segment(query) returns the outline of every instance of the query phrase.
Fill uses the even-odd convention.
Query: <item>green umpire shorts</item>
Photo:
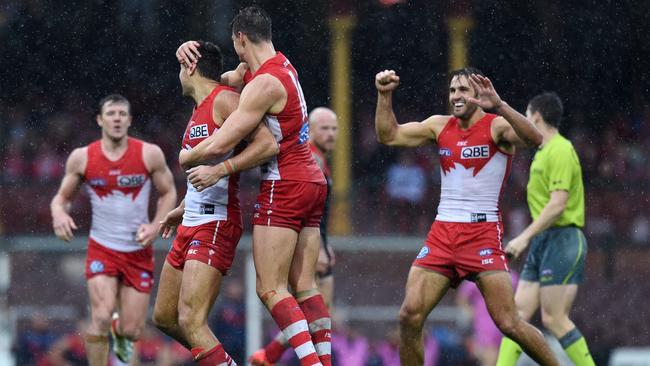
[[[520,278],[526,281],[539,282],[541,286],[577,284],[582,282],[587,250],[587,245],[585,237],[581,229],[575,226],[550,228],[534,237],[531,241],[530,249]]]

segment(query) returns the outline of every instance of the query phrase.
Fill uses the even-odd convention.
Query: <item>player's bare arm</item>
[[[151,244],[159,231],[160,223],[164,218],[167,213],[173,209],[176,203],[176,191],[173,180],[173,177],[165,161],[164,155],[161,149],[156,145],[146,143],[143,147],[143,160],[150,173],[153,184],[158,194],[157,206],[154,219],[149,224],[142,224],[139,228],[136,234],[136,241],[143,246],[147,246]]]
[[[523,232],[509,242],[504,251],[515,258],[520,256],[525,251],[533,237],[551,227],[556,220],[560,217],[566,208],[569,196],[568,192],[564,190],[557,190],[552,192],[551,191],[550,200],[542,210],[538,218],[531,223]]]
[[[484,110],[493,110],[502,117],[494,120],[493,127],[493,135],[497,144],[507,150],[512,151],[512,147],[518,145],[539,146],[542,142],[543,137],[531,121],[511,107],[499,97],[492,83],[489,78],[479,75],[474,74],[470,76],[469,81],[477,93],[478,98],[469,97],[466,101],[476,104]]]
[[[266,113],[278,113],[284,108],[287,98],[286,92],[278,79],[270,75],[261,75],[246,85],[241,95],[238,108],[228,117],[219,130],[190,150],[182,150],[179,157],[179,163],[183,166],[193,166],[207,160],[224,154],[234,148],[240,141],[253,132],[260,123]]]
[[[220,84],[226,85],[239,91],[243,90],[244,84],[244,76],[248,68],[248,64],[242,61],[235,70],[231,70],[224,72],[221,76]]]
[[[391,146],[408,147],[413,147],[420,146],[435,140],[437,135],[442,129],[448,118],[441,116],[432,116],[421,122],[412,122],[401,124],[398,123],[392,105],[392,94],[399,84],[399,78],[393,70],[385,70],[376,74],[375,85],[378,91],[378,95],[375,119],[375,125],[378,141],[383,144]]]
[[[160,226],[159,230],[161,233],[162,238],[167,239],[171,237],[178,226],[182,223],[184,212],[185,207],[185,203],[184,198],[177,207],[167,213],[164,218],[160,222]]]
[[[204,165],[194,167],[188,170],[188,180],[199,192],[215,184],[222,178],[228,175],[247,170],[260,165],[279,153],[279,146],[271,132],[265,124],[260,124],[247,140],[249,142],[246,148],[242,152],[231,158],[214,166]]]
[[[52,200],[50,205],[53,222],[53,228],[57,237],[65,241],[70,241],[74,237],[73,230],[79,229],[69,214],[71,203],[81,184],[83,179],[83,175],[87,162],[87,147],[75,149],[68,158],[65,169],[65,173],[58,191]]]

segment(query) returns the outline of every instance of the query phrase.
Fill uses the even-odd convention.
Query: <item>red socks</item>
[[[312,339],[314,345],[321,362],[325,366],[331,366],[331,321],[328,309],[321,295],[319,294],[307,299],[299,304],[305,316]]]
[[[271,314],[276,323],[285,336],[300,360],[302,366],[322,366],[311,339],[307,322],[302,310],[294,298],[290,296],[281,300],[271,310]]]
[[[195,360],[199,366],[238,366],[226,352],[221,344],[218,344],[209,350],[204,352],[203,348],[192,348],[191,352]]]

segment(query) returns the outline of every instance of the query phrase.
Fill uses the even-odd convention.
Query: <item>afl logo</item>
[[[139,175],[122,175],[117,177],[118,188],[119,187],[136,187],[140,186],[144,183],[145,179],[145,176],[141,174],[137,174]]]
[[[478,146],[469,146],[461,148],[461,159],[484,158],[489,158],[489,145],[480,145]]]
[[[102,187],[106,186],[106,180],[102,178],[93,178],[88,181],[88,184],[93,187]]]
[[[419,259],[421,259],[425,257],[429,252],[429,248],[425,246],[426,247],[422,247],[416,258]]]
[[[90,265],[90,272],[94,274],[95,273],[99,273],[104,271],[104,265],[101,261],[97,260],[93,260]]]

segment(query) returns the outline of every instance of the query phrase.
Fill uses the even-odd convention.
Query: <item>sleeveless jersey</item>
[[[185,207],[182,225],[187,226],[196,226],[218,220],[233,220],[237,225],[242,225],[238,196],[239,192],[239,174],[232,174],[221,179],[214,185],[199,193],[188,180],[185,198]],[[215,97],[223,90],[235,91],[231,88],[218,85],[201,103],[196,106],[183,136],[182,145],[183,149],[191,149],[219,129],[213,118],[213,105]],[[205,163],[215,165],[229,158],[234,154],[232,150],[222,157]]]
[[[487,114],[467,130],[461,130],[458,118],[452,116],[438,137],[441,178],[441,196],[436,220],[448,222],[490,222],[501,221],[499,206],[499,200],[509,173],[512,155],[501,151],[493,140],[491,133],[492,122],[497,116],[493,114]]]
[[[275,77],[281,82],[287,93],[287,101],[283,110],[277,114],[265,114],[264,121],[278,142],[280,150],[279,154],[261,167],[263,180],[286,180],[310,182],[321,184],[326,184],[323,174],[313,158],[308,145],[309,137],[309,128],[306,102],[298,79],[297,72],[286,57],[282,53],[278,52],[275,57],[268,60],[253,74],[248,71],[244,77],[244,81],[248,83],[258,76],[264,74],[269,74]]]
[[[143,141],[128,137],[128,146],[123,156],[116,161],[109,160],[104,154],[101,147],[101,139],[92,143],[87,147],[87,164],[84,174],[84,178],[91,203],[92,211],[92,222],[90,232],[90,238],[101,245],[110,249],[122,252],[130,252],[143,249],[134,239],[140,224],[149,223],[148,209],[151,186],[150,176],[143,159]]]

